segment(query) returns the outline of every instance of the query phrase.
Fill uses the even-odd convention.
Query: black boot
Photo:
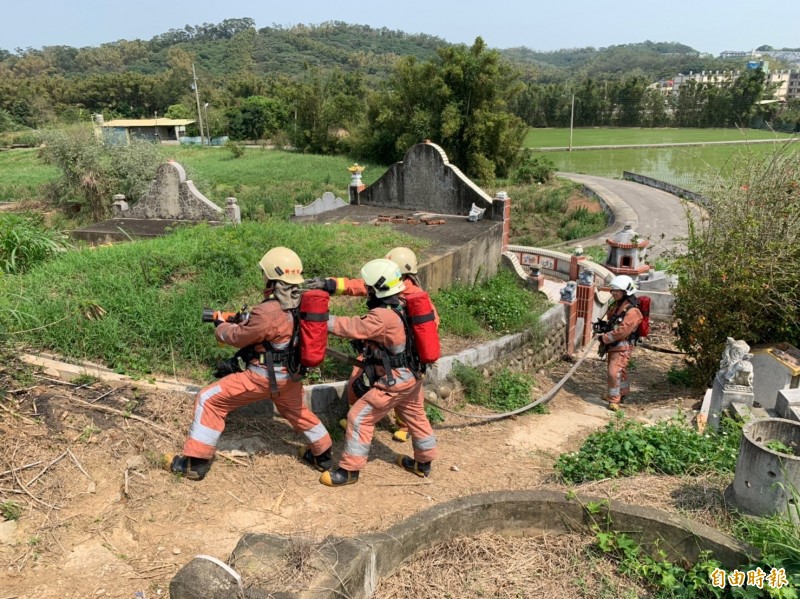
[[[431,462],[418,462],[410,457],[406,456],[398,455],[396,457],[396,464],[405,470],[421,477],[425,478],[429,476],[431,471]]]
[[[339,467],[337,467],[323,473],[319,480],[324,485],[332,487],[342,486],[356,483],[358,481],[359,471],[349,471]]]
[[[300,458],[320,472],[324,472],[330,469],[333,465],[331,457],[331,452],[330,448],[318,456],[314,456],[311,449],[301,447],[298,452]]]
[[[168,470],[175,474],[179,474],[190,480],[200,481],[204,478],[210,469],[212,460],[180,455],[175,455],[172,459],[168,461]]]

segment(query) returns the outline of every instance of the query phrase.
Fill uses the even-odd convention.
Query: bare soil
[[[24,369],[11,359],[0,370],[0,481],[0,510],[21,507],[18,519],[0,523],[0,599],[57,599],[167,597],[170,578],[198,553],[226,560],[244,532],[269,532],[318,541],[329,535],[345,536],[383,529],[436,504],[474,493],[496,490],[550,488],[567,490],[554,478],[553,461],[562,452],[576,450],[588,434],[603,427],[612,416],[600,399],[605,379],[604,363],[592,356],[549,405],[549,414],[532,414],[484,425],[454,416],[435,426],[441,454],[430,479],[419,480],[393,465],[394,453],[411,451],[408,445],[393,442],[388,426],[377,431],[368,465],[357,485],[332,490],[317,483],[319,474],[299,461],[296,452],[302,442],[284,420],[231,415],[220,446],[229,457],[218,457],[205,481],[186,481],[161,469],[159,459],[162,453],[179,451],[190,419],[192,396],[147,391],[128,385],[113,387],[99,380],[83,386],[55,381]],[[720,483],[648,477],[646,485],[634,479],[584,485],[586,493],[693,513],[712,525],[718,516],[706,508],[719,494]],[[697,392],[667,383],[669,369],[682,366],[681,357],[640,349],[635,354],[628,414],[645,420],[692,406],[702,398]],[[570,363],[563,361],[535,374],[539,393],[548,390],[569,369]],[[656,327],[652,343],[667,346],[671,338],[666,327]],[[463,400],[458,390],[448,400],[451,407]],[[334,443],[335,458],[341,450],[341,440]]]

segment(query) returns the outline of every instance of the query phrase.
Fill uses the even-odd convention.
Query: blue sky
[[[39,48],[46,45],[93,46],[121,39],[147,39],[173,28],[251,16],[259,28],[274,25],[316,24],[333,20],[438,36],[450,42],[470,44],[481,35],[491,48],[526,46],[537,51],[590,46],[598,47],[644,41],[677,41],[714,55],[723,50],[749,50],[765,43],[777,47],[800,47],[800,0],[776,0],[763,4],[732,1],[692,0],[638,1],[556,0],[401,0],[396,2],[319,0],[278,2],[269,0],[131,0],[125,3],[114,0],[6,0],[0,10],[0,48],[12,51],[17,47]]]

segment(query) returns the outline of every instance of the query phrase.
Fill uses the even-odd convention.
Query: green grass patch
[[[601,431],[592,433],[577,452],[563,454],[558,458],[555,467],[561,478],[566,482],[578,484],[585,481],[634,475],[640,472],[652,472],[670,475],[709,472],[733,472],[738,452],[741,435],[741,425],[728,418],[721,420],[720,432],[701,435],[678,417],[649,427],[628,418],[621,412]]]
[[[346,170],[354,161],[344,156],[330,156],[303,154],[292,152],[259,148],[245,148],[241,156],[237,157],[223,148],[214,148],[187,146],[167,148],[163,152],[186,168],[187,175],[201,192],[217,204],[223,205],[226,197],[237,197],[244,219],[263,219],[267,214],[286,215],[293,213],[294,204],[304,205],[313,202],[327,190],[349,202],[348,190],[352,175]],[[370,184],[385,172],[386,167],[372,164],[363,164],[366,168],[361,177],[365,184]]]
[[[738,141],[768,139],[786,140],[792,134],[774,133],[765,130],[725,128],[639,128],[589,127],[587,128],[574,128],[572,134],[572,146],[619,145],[671,143],[701,143],[715,141]],[[531,128],[526,136],[523,145],[528,148],[569,147],[570,128]]]
[[[467,338],[485,338],[488,333],[492,335],[512,333],[537,327],[539,318],[548,307],[547,301],[523,287],[515,274],[504,270],[492,279],[471,287],[463,284],[458,284],[433,294],[432,298],[440,316],[442,332],[448,333]]]
[[[420,242],[385,227],[355,227],[346,225],[306,226],[273,219],[260,223],[248,222],[236,227],[199,226],[179,229],[167,237],[100,248],[71,251],[54,260],[35,266],[27,274],[0,277],[0,328],[5,327],[12,339],[70,357],[103,362],[120,372],[173,374],[196,377],[205,375],[217,361],[230,356],[230,348],[219,348],[213,339],[213,327],[201,322],[201,308],[233,309],[258,303],[263,283],[257,262],[268,248],[280,245],[292,247],[304,261],[305,273],[308,277],[322,275],[357,276],[365,256],[382,256],[388,246],[406,245],[419,250]],[[97,318],[96,305],[106,312]]]
[[[562,242],[593,235],[603,230],[607,225],[607,217],[603,211],[591,211],[585,206],[578,204],[588,200],[583,193],[583,186],[565,179],[556,179],[549,183],[541,185],[517,185],[507,188],[512,199],[511,216],[511,243],[530,246],[549,246]]]
[[[53,258],[68,249],[71,245],[66,236],[57,230],[45,228],[42,224],[42,216],[34,214],[0,213],[0,273],[17,274],[24,272],[37,264]]]
[[[489,379],[485,379],[477,368],[456,362],[452,371],[452,376],[462,387],[467,400],[470,404],[483,406],[499,413],[513,411],[529,404],[532,400],[532,392],[536,385],[534,379],[527,374],[514,372],[509,369],[505,368],[493,374]],[[546,407],[537,405],[531,412],[538,413],[546,413]]]
[[[59,178],[59,171],[56,167],[42,164],[36,157],[37,149],[19,149],[0,152],[0,201],[18,201],[36,199],[40,198],[39,189],[41,185],[54,181]]]

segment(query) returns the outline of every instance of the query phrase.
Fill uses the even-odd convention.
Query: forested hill
[[[433,36],[338,22],[328,22],[317,25],[275,26],[257,29],[252,18],[225,19],[219,24],[205,24],[170,30],[149,40],[121,40],[92,47],[47,46],[40,49],[26,48],[14,53],[0,49],[0,75],[3,71],[19,78],[60,75],[68,77],[130,72],[148,75],[163,73],[181,63],[194,62],[199,72],[217,77],[241,74],[298,76],[312,67],[324,71],[334,70],[359,71],[370,77],[383,78],[390,72],[398,56],[414,56],[423,61],[435,56],[437,48],[451,45],[446,40]],[[647,42],[596,49],[592,47],[541,52],[524,47],[501,50],[501,54],[521,70],[528,81],[566,80],[575,77],[614,77],[635,72],[651,79],[671,76],[680,71],[721,69],[741,66],[714,59],[680,43]]]
[[[741,68],[741,61],[721,60],[699,52],[686,45],[673,42],[653,42],[649,40],[645,42],[597,48],[590,47],[566,49],[549,52],[541,52],[522,47],[508,49],[500,51],[508,60],[526,71],[535,64],[541,72],[533,77],[539,80],[554,79],[558,80],[576,77],[611,78],[634,73],[646,76],[651,79],[670,78],[680,72]]]
[[[312,66],[322,70],[343,69],[349,71],[359,70],[368,75],[387,75],[398,56],[415,56],[423,61],[435,57],[437,47],[449,45],[443,39],[423,34],[409,34],[384,28],[379,29],[340,22],[329,22],[318,25],[298,25],[287,28],[276,26],[257,29],[252,18],[227,19],[219,24],[205,24],[170,30],[149,40],[121,40],[92,47],[47,46],[40,49],[29,48],[16,55],[0,49],[0,61],[15,72],[29,76],[43,74],[84,75],[127,72],[154,74],[165,72],[188,55],[199,71],[216,77],[246,72],[258,75],[299,75]]]

